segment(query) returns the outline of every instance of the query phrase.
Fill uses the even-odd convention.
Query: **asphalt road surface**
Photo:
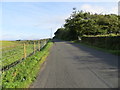
[[[71,43],[67,42],[66,42],[59,41],[55,42],[46,61],[42,67],[38,76],[36,80],[31,86],[31,88],[117,88],[118,86],[118,56],[113,55],[92,49],[84,46]]]

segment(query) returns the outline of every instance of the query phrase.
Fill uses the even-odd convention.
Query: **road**
[[[31,88],[114,88],[118,87],[118,56],[112,55],[104,52],[98,51],[94,49],[89,48],[84,46],[71,43],[62,41],[56,41],[50,51],[50,53],[39,74],[36,80],[31,86]]]

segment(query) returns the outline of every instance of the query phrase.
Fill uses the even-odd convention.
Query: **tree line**
[[[85,35],[100,35],[109,34],[113,33],[117,35],[120,34],[120,16],[115,14],[104,14],[106,15],[100,14],[93,14],[89,12],[77,11],[76,12],[76,8],[73,8],[73,10],[74,10],[70,16],[70,17],[65,20],[65,25],[64,23],[63,27],[56,29],[58,30],[54,33],[55,35],[54,39],[55,38],[66,40],[77,40],[79,35],[80,38],[81,37]]]

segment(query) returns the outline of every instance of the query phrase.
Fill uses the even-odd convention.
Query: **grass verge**
[[[31,83],[35,80],[38,73],[41,65],[45,60],[49,53],[49,51],[52,45],[52,42],[49,42],[40,52],[36,52],[36,54],[29,57],[25,60],[16,66],[7,71],[4,71],[2,74],[2,88],[28,88]]]
[[[120,56],[120,50],[109,50],[104,48],[100,48],[95,46],[92,46],[88,44],[77,41],[72,41],[70,42],[75,43],[86,46],[90,48],[94,48],[94,49],[98,50],[109,53],[111,54]]]
[[[103,37],[108,36],[106,37],[111,36],[120,36],[120,34],[117,34],[117,35],[113,33],[109,34],[99,35],[82,35],[85,37]]]

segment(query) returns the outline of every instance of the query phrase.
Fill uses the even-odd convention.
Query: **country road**
[[[50,51],[50,53],[39,74],[37,78],[33,84],[32,83],[31,88],[117,88],[118,86],[118,56],[113,55],[92,49],[84,46],[71,43],[62,41],[56,41]]]

